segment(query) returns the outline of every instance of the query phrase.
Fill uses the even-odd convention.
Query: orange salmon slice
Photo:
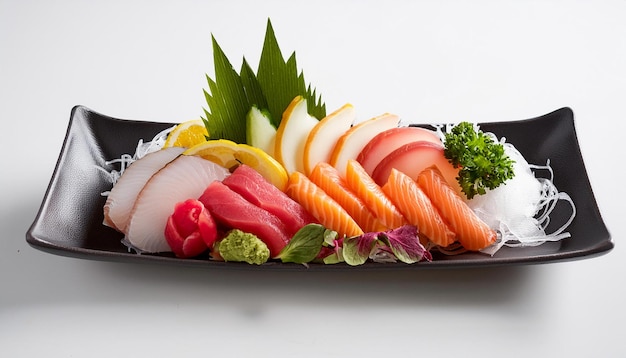
[[[364,233],[362,229],[346,211],[346,210],[320,188],[316,185],[303,174],[296,171],[290,175],[286,191],[287,195],[299,203],[324,226],[329,229],[336,231],[340,237],[346,236],[349,237],[362,235]]]
[[[309,177],[310,180],[335,200],[338,204],[344,208],[347,212],[365,232],[375,232],[387,230],[385,226],[380,223],[361,199],[349,189],[345,181],[340,175],[337,169],[325,162],[319,162],[313,169]]]
[[[407,224],[406,219],[382,190],[367,173],[363,167],[355,160],[352,159],[348,161],[346,172],[346,182],[348,186],[366,205],[374,214],[381,223],[388,228],[394,229]]]
[[[410,224],[417,226],[419,232],[425,236],[431,241],[436,244],[444,247],[452,244],[455,240],[455,234],[445,222],[429,198],[412,178],[396,169],[392,169],[387,182],[382,188],[383,190],[404,216]]]
[[[435,167],[429,167],[421,172],[417,178],[418,185],[428,196],[451,228],[457,235],[457,239],[465,249],[472,251],[477,251],[487,247],[494,243],[498,234],[479,218],[446,181],[439,170]]]

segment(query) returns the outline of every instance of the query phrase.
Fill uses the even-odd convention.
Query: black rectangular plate
[[[66,137],[56,166],[38,214],[26,234],[26,240],[32,247],[58,255],[96,260],[172,264],[221,268],[265,270],[372,270],[491,266],[559,262],[593,257],[609,252],[614,246],[600,213],[588,178],[576,135],[573,111],[566,107],[536,118],[507,122],[481,123],[481,129],[506,137],[507,141],[514,144],[530,163],[543,165],[549,159],[554,172],[554,182],[558,189],[568,193],[576,204],[577,214],[568,230],[571,234],[570,238],[529,248],[503,248],[492,257],[477,253],[468,253],[455,256],[436,255],[433,261],[409,265],[368,263],[354,268],[344,264],[329,265],[313,264],[307,266],[272,262],[260,266],[212,261],[205,258],[191,259],[178,259],[169,254],[139,255],[131,252],[121,243],[122,235],[102,224],[105,198],[100,194],[110,189],[110,184],[99,167],[107,168],[105,161],[117,158],[126,153],[134,153],[139,139],[150,140],[160,131],[173,124],[111,118],[93,111],[83,106],[77,106],[72,109]],[[561,222],[571,212],[568,205],[558,206],[552,214],[553,222]]]

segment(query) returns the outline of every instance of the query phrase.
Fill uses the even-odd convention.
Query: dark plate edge
[[[370,262],[359,266],[351,266],[343,264],[332,265],[316,264],[303,265],[295,264],[285,264],[277,262],[267,263],[259,266],[243,263],[214,261],[195,259],[187,259],[183,260],[170,257],[151,255],[138,255],[133,253],[123,254],[116,252],[111,252],[55,245],[50,244],[44,240],[33,238],[34,242],[29,244],[40,251],[64,257],[102,261],[126,263],[131,259],[133,263],[144,264],[173,264],[187,267],[219,269],[300,271],[365,271],[427,269],[444,269],[513,266],[526,266],[524,265],[562,263],[598,257],[606,254],[614,248],[612,241],[606,241],[590,249],[570,252],[566,254],[554,254],[521,259],[495,258],[478,262],[474,260],[446,260],[418,263],[409,265],[400,263],[392,264],[379,264]]]
[[[69,119],[59,156],[58,157],[49,182],[46,189],[40,206],[34,220],[30,226],[26,233],[26,242],[33,247],[38,249],[58,251],[59,250],[73,251],[71,247],[62,247],[58,245],[53,245],[41,238],[34,236],[33,232],[39,221],[43,212],[52,188],[58,174],[61,165],[69,147],[69,142],[68,140],[75,121],[75,113],[79,110],[87,110],[87,108],[81,105],[75,105],[70,112],[70,119]]]

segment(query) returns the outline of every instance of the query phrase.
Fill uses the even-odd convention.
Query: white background
[[[3,124],[2,145],[0,267],[0,355],[9,357],[214,356],[296,357],[417,356],[581,356],[614,357],[626,355],[623,340],[625,255],[623,249],[623,102],[626,90],[626,1],[309,1],[305,2],[271,1],[0,1],[0,118]],[[211,33],[238,69],[243,55],[256,67],[268,16],[271,20],[285,56],[296,50],[298,64],[332,110],[351,101],[361,119],[390,111],[417,122],[514,120],[535,117],[568,105],[574,110],[580,144],[600,210],[617,246],[610,254],[586,260],[554,264],[508,268],[367,273],[295,273],[211,270],[88,261],[46,254],[28,246],[24,237],[39,208],[63,141],[71,108],[78,103],[114,117],[173,122],[200,117],[204,103],[205,74],[213,75]]]

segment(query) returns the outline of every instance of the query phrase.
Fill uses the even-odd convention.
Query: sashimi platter
[[[235,70],[216,40],[212,39],[215,76],[208,79],[205,109],[200,118],[176,123],[161,123],[111,118],[79,105],[74,108],[60,158],[40,211],[27,234],[27,241],[34,247],[57,254],[107,260],[169,262],[217,267],[335,269],[470,266],[550,262],[590,257],[610,251],[614,247],[595,202],[578,145],[571,111],[568,107],[534,119],[492,123],[459,122],[415,124],[390,112],[359,119],[351,102],[328,111],[322,97],[297,68],[294,52],[285,62],[269,19],[257,71],[244,59],[240,71]]]

